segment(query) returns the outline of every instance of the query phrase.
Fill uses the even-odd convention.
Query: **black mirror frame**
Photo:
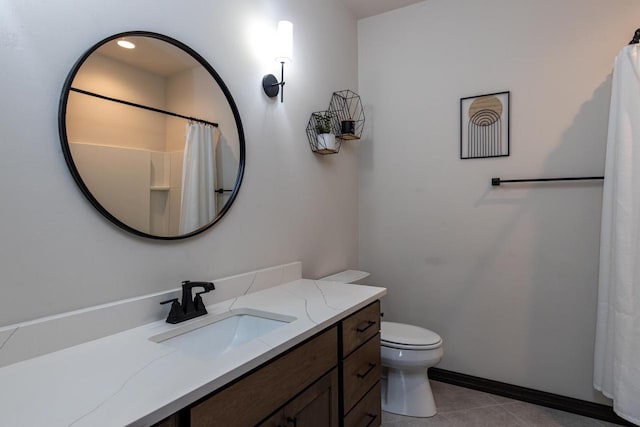
[[[239,112],[233,97],[222,79],[209,63],[200,55],[188,46],[181,42],[165,35],[146,31],[129,31],[110,36],[97,43],[83,54],[72,68],[65,81],[59,102],[58,119],[58,126],[61,145],[66,163],[76,183],[84,195],[97,210],[112,223],[124,230],[138,236],[159,240],[182,240],[199,234],[215,225],[228,212],[236,197],[242,182],[245,166],[245,140],[243,128]],[[203,66],[215,80],[224,94],[231,109],[236,123],[239,141],[239,161],[236,182],[229,198],[217,216],[208,224],[187,234],[172,236],[159,236],[146,233],[131,227],[118,219],[100,204],[90,191],[82,179],[72,157],[67,136],[66,121],[67,104],[71,86],[74,79],[79,70],[89,56],[101,46],[115,39],[133,36],[141,36],[153,38],[169,43],[181,49],[189,54]]]

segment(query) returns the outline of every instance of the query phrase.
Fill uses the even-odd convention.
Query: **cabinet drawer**
[[[380,328],[380,304],[378,301],[353,314],[342,322],[343,346],[342,353],[343,359],[347,356],[362,344],[372,337],[377,334]]]
[[[381,376],[380,357],[380,335],[377,334],[348,357],[343,363],[344,413],[348,413],[359,400],[379,381]]]
[[[225,389],[191,408],[191,427],[219,426],[240,426],[244,427],[256,424],[272,413],[274,409],[282,406],[295,395],[313,383],[337,364],[337,329],[334,327],[319,336],[293,350]]]
[[[381,426],[381,386],[379,381],[356,406],[351,410],[344,420],[344,427],[365,427]]]

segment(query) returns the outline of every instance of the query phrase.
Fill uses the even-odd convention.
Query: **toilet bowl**
[[[382,410],[387,412],[414,417],[430,417],[435,415],[437,411],[427,373],[428,368],[437,364],[443,356],[442,338],[430,330],[411,325],[382,321],[381,326],[381,361],[386,376],[382,382]]]
[[[427,373],[427,369],[437,364],[443,356],[443,345],[441,337],[436,333],[421,327],[399,323],[381,321],[381,361],[383,369],[382,388],[382,410],[387,412],[414,417],[430,417],[435,415],[437,411]],[[370,273],[354,270],[348,270],[320,279],[345,283],[361,284],[368,277]]]

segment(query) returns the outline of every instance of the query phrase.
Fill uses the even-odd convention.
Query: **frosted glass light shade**
[[[290,63],[292,61],[293,39],[293,24],[289,21],[279,21],[277,27],[276,45],[275,50],[276,48],[275,60],[278,62]]]

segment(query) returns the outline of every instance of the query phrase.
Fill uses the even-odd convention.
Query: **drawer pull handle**
[[[357,326],[356,331],[360,333],[364,332],[372,326],[376,324],[377,322],[369,320],[368,322],[367,320],[367,325],[363,327],[358,327]]]
[[[377,365],[374,363],[369,363],[368,365],[368,369],[363,373],[357,373],[356,376],[361,379],[365,378]]]
[[[368,423],[364,426],[367,427],[368,427],[372,425],[377,418],[379,416],[376,414],[366,413],[366,416],[370,419]]]
[[[294,426],[292,427],[297,427],[297,418],[295,417],[287,417],[286,421],[287,421],[288,424],[292,424]]]

